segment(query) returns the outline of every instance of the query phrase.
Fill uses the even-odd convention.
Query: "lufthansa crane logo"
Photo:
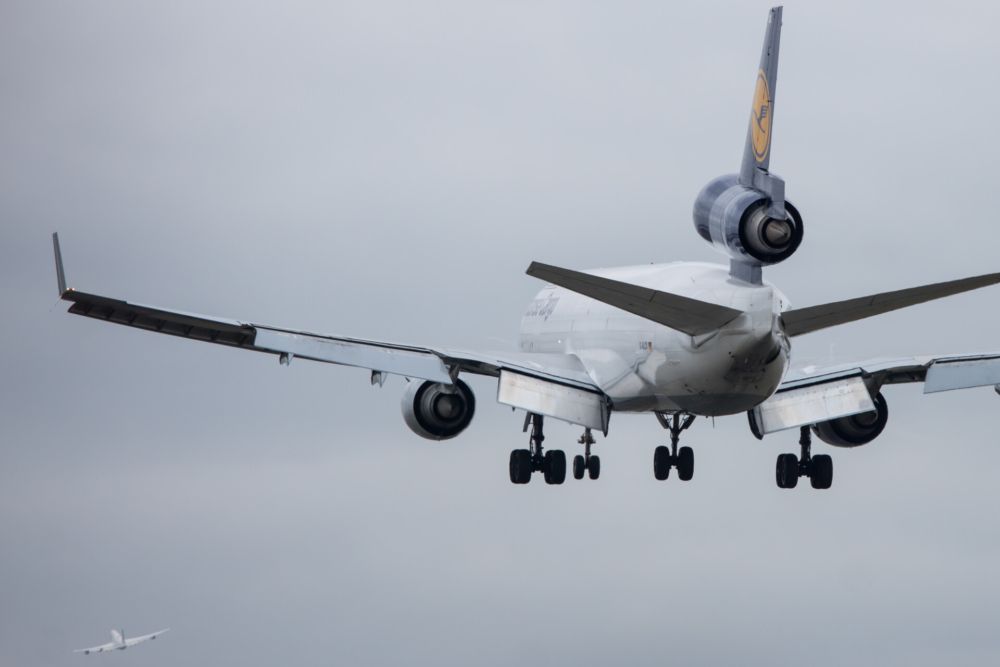
[[[768,156],[771,130],[771,109],[769,89],[766,76],[763,70],[759,70],[755,88],[750,127],[751,131],[751,140],[755,158],[758,163],[764,162]]]

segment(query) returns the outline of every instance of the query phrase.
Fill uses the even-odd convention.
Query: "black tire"
[[[787,453],[778,455],[776,465],[776,480],[778,488],[786,488],[788,489],[797,487],[799,462],[795,454]]]
[[[565,480],[567,466],[565,453],[561,450],[549,450],[544,457],[544,470],[546,483],[555,485],[562,484]]]
[[[662,445],[653,450],[653,476],[661,482],[670,476],[670,468],[674,463],[673,458],[670,454],[670,450]]]
[[[510,457],[510,479],[513,484],[526,484],[530,481],[532,472],[531,457],[530,451],[526,449],[518,449],[512,451]]]
[[[600,475],[600,460],[599,456],[595,455],[591,456],[587,466],[588,473],[591,480],[597,480]]]
[[[670,469],[673,463],[670,451],[666,446],[657,446],[654,451],[654,477],[658,480],[662,481],[668,478]]]
[[[586,469],[586,461],[582,455],[576,455],[573,460],[573,477],[578,480],[583,479]]]
[[[693,450],[689,447],[681,447],[678,452],[677,466],[679,479],[683,481],[688,481],[692,479],[694,470],[694,455]]]
[[[833,470],[832,458],[828,455],[817,455],[811,458],[810,467],[810,480],[811,484],[814,489],[827,489],[832,486]]]

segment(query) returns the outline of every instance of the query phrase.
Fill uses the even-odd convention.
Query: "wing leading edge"
[[[73,650],[73,653],[84,653],[82,654],[99,653],[114,650],[117,646],[113,643],[102,644],[104,645],[81,649],[77,649]]]
[[[162,635],[171,629],[167,628],[149,634],[137,637],[125,639],[125,646],[130,647],[146,641],[153,640]]]

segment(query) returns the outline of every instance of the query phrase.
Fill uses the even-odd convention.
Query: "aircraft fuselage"
[[[540,290],[522,317],[520,344],[521,351],[571,353],[579,358],[596,384],[612,399],[615,411],[676,411],[707,416],[720,416],[748,411],[771,396],[780,384],[788,365],[790,346],[780,324],[780,312],[789,306],[784,295],[770,284],[753,285],[731,278],[728,266],[679,262],[594,270],[591,274],[742,310],[744,314],[714,333],[694,337],[551,284]]]

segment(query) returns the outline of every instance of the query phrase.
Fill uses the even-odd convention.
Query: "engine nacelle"
[[[887,403],[880,392],[875,398],[875,411],[844,417],[814,425],[812,429],[816,436],[826,443],[837,447],[855,447],[869,443],[881,434],[886,425],[888,417]]]
[[[803,237],[803,225],[800,213],[787,199],[784,204],[786,215],[784,221],[767,216],[769,201],[765,193],[739,184],[737,175],[733,174],[719,177],[709,182],[701,191],[695,201],[693,216],[696,229],[701,237],[732,258],[760,265],[775,264],[788,258],[798,249]]]
[[[458,435],[470,424],[475,412],[475,399],[473,393],[466,383],[457,379],[454,385],[449,385],[427,381],[422,382],[414,381],[410,383],[402,399],[402,413],[407,426],[415,433],[424,438],[438,441],[452,438]]]

